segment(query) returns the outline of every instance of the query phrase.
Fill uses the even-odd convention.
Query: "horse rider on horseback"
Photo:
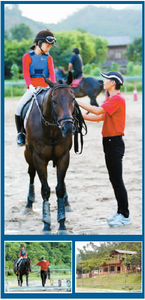
[[[17,271],[18,269],[18,265],[19,265],[21,260],[25,258],[27,258],[27,254],[23,244],[22,243],[20,247],[22,248],[19,250],[19,258],[17,262]]]
[[[72,71],[74,79],[79,77],[82,76],[83,72],[83,62],[82,58],[79,53],[80,53],[79,48],[74,48],[73,50],[73,54],[70,60],[68,67],[68,71]],[[73,68],[73,72],[72,70]]]
[[[18,134],[17,137],[17,145],[20,146],[24,146],[25,144],[25,134],[23,133],[21,121],[21,113],[23,106],[28,102],[26,101],[30,100],[34,92],[36,87],[47,87],[48,85],[44,80],[43,75],[49,79],[54,82],[56,81],[54,68],[53,59],[49,54],[49,49],[50,51],[51,46],[55,46],[56,40],[53,33],[49,30],[47,29],[39,32],[37,34],[34,40],[34,44],[30,47],[28,48],[32,49],[25,54],[24,55],[22,60],[23,70],[23,75],[27,86],[27,90],[20,100],[18,104],[17,105],[15,115],[15,121]]]

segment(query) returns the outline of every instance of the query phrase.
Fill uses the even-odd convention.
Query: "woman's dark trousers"
[[[118,210],[116,211],[120,214],[121,213],[125,218],[129,217],[128,202],[128,198],[126,189],[124,185],[122,174],[122,161],[125,150],[125,145],[122,136],[115,136],[113,137],[103,137],[103,147],[105,155],[105,160],[109,175],[109,178],[114,190],[114,191],[118,206]]]
[[[45,271],[41,270],[41,273],[42,285],[44,288],[46,281],[47,275],[47,271]]]

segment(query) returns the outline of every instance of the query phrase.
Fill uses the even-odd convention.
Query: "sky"
[[[85,246],[91,242],[89,241],[85,242],[75,242],[76,254],[79,254],[79,251],[76,249],[81,249],[82,251],[83,247],[84,246]],[[92,241],[95,246],[100,246],[101,243],[100,242],[96,242]],[[87,247],[87,250],[93,250],[92,247]]]
[[[36,4],[36,1],[35,4],[19,4],[18,0],[19,7],[22,12],[22,15],[33,20],[45,23],[51,23],[55,24],[71,15],[75,12],[84,7],[89,5],[91,4]],[[98,6],[111,7],[115,9],[122,9],[126,8],[130,4],[94,4],[92,5]],[[9,4],[5,6],[10,6],[10,4]]]

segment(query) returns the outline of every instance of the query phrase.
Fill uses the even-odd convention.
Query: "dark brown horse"
[[[29,272],[31,272],[32,268],[32,260],[28,258],[23,258],[25,259],[22,259],[19,263],[17,267],[17,261],[19,260],[15,260],[14,264],[13,265],[13,270],[16,275],[17,275],[18,285],[18,286],[22,286],[23,280],[23,275],[26,275],[26,284],[28,287],[28,280]]]
[[[92,105],[99,106],[99,104],[97,102],[97,97],[103,89],[103,80],[98,80],[92,77],[88,77],[86,78],[84,77],[80,83],[78,87],[72,88],[74,94],[76,98],[85,97],[83,96],[88,96],[90,99],[90,104]],[[62,80],[64,80],[66,76],[65,72],[60,68],[56,68],[55,70],[56,78],[57,81],[61,79]]]
[[[49,80],[45,79],[50,88],[44,90],[36,97],[28,119],[26,128],[27,142],[25,150],[25,158],[29,166],[28,171],[30,178],[29,192],[27,204],[24,212],[26,213],[32,210],[32,206],[35,199],[34,186],[34,178],[37,171],[41,184],[41,194],[43,199],[42,218],[44,225],[43,231],[48,234],[49,234],[51,230],[50,203],[49,205],[50,189],[47,180],[47,166],[49,161],[52,160],[57,170],[57,183],[56,190],[58,210],[57,219],[59,223],[59,234],[67,234],[65,223],[65,212],[67,207],[69,212],[70,206],[68,202],[66,188],[64,180],[69,163],[69,159],[70,155],[69,152],[72,146],[72,135],[76,132],[75,121],[75,97],[70,86],[73,78],[71,71],[65,84],[54,83]]]

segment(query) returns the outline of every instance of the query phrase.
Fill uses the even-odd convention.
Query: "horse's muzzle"
[[[64,137],[68,137],[72,136],[75,132],[75,127],[73,123],[71,122],[67,122],[62,124],[64,125],[61,127],[62,136]]]
[[[64,137],[67,137],[72,136],[75,132],[76,129],[74,123],[74,118],[70,116],[68,117],[59,118],[57,121],[59,127],[62,133],[63,138]]]

